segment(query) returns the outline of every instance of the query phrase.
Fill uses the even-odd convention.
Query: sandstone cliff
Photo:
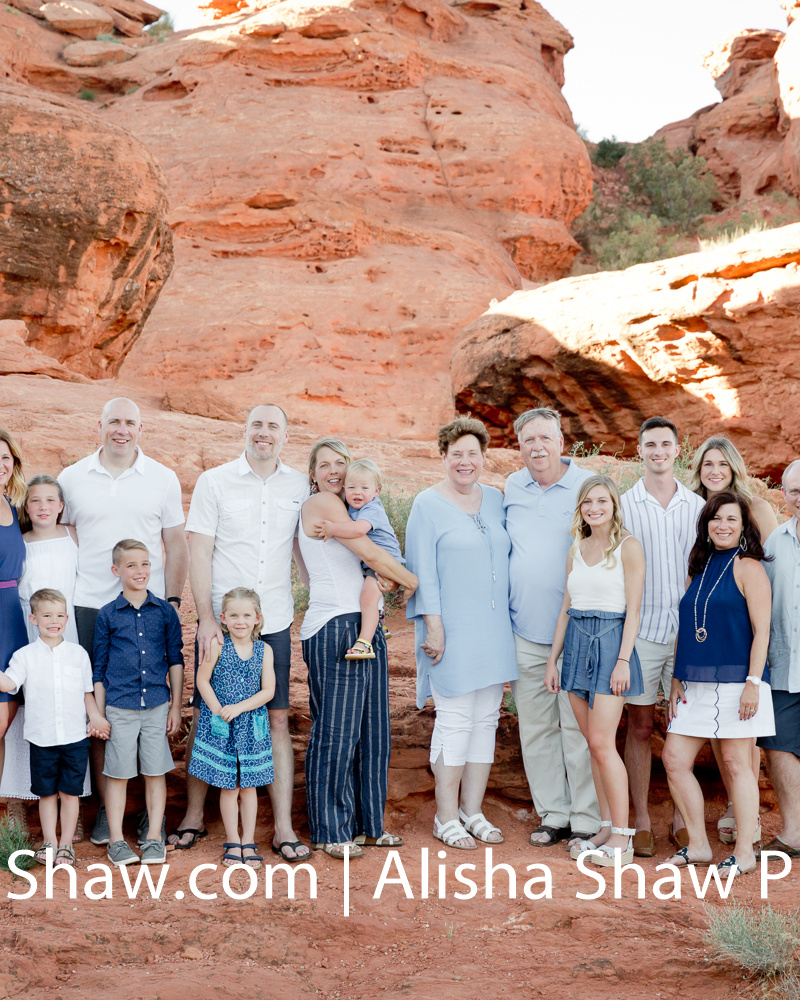
[[[26,322],[28,345],[82,373],[96,378],[115,374],[140,332],[172,267],[172,235],[166,220],[166,197],[163,174],[148,150],[122,128],[63,98],[41,95],[14,84],[0,82],[0,202],[3,206],[3,224],[0,228],[0,317]]]
[[[456,406],[460,411],[471,411],[492,425],[495,444],[513,440],[513,418],[533,405],[556,405],[565,416],[565,435],[568,445],[578,441],[602,446],[604,452],[633,451],[640,422],[652,414],[667,414],[695,442],[713,433],[725,433],[738,445],[754,472],[775,477],[800,451],[800,433],[796,417],[800,403],[800,385],[795,344],[800,303],[800,224],[751,236],[721,250],[556,282],[538,290],[518,292],[494,306],[461,333],[454,348],[451,369]]]
[[[748,201],[759,195],[781,190],[800,198],[800,19],[800,0],[781,0],[790,21],[786,33],[772,30],[750,30],[729,38],[706,56],[704,63],[713,78],[722,98],[720,103],[701,109],[686,120],[669,124],[655,133],[657,138],[665,138],[670,146],[681,145],[707,160],[725,202]]]

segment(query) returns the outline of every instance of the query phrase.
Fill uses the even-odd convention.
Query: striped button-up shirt
[[[666,644],[678,627],[678,607],[685,590],[689,554],[696,540],[698,519],[705,501],[675,480],[677,489],[666,509],[657,499],[649,494],[642,479],[622,496],[622,510],[624,527],[642,543],[646,562],[645,579],[642,603],[639,636],[650,641]]]

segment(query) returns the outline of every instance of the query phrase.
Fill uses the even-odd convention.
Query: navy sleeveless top
[[[693,578],[679,605],[679,629],[674,675],[677,680],[705,683],[743,683],[748,675],[753,634],[745,598],[736,585],[733,570],[733,562],[738,551],[715,551],[711,554],[704,576],[700,574]],[[707,633],[705,641],[699,642],[696,637],[696,629],[704,626]],[[769,683],[769,672],[765,666],[762,680]],[[708,598],[708,603],[704,621],[704,609]],[[695,623],[695,600],[697,610]]]

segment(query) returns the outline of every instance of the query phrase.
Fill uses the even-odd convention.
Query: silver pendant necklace
[[[738,549],[725,566],[707,595],[703,609],[703,617],[702,624],[698,626],[698,613],[697,608],[698,602],[707,570],[712,558],[709,557],[702,574],[700,584],[695,596],[694,605],[695,638],[698,643],[704,642],[708,638],[708,633],[705,627],[707,608],[711,596],[738,554]]]

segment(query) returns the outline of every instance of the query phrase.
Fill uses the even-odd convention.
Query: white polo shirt
[[[113,546],[126,537],[136,539],[147,545],[151,562],[151,575],[148,587],[157,597],[166,598],[162,546],[162,530],[184,524],[180,484],[173,470],[145,456],[139,448],[134,464],[115,478],[100,464],[100,450],[61,471],[58,480],[64,492],[66,504],[62,520],[76,527],[79,543],[77,580],[73,600],[74,606],[99,608],[113,600],[121,591],[120,579],[111,573]]]
[[[260,597],[264,618],[263,633],[273,633],[287,628],[293,621],[293,602],[291,590],[291,569],[292,547],[302,504],[309,494],[308,477],[278,461],[277,470],[265,481],[252,470],[244,451],[238,459],[202,473],[194,488],[186,530],[215,538],[212,560],[212,603],[215,614],[220,614],[223,594],[240,585],[255,590]]]
[[[93,692],[92,669],[88,655],[80,645],[64,640],[53,649],[38,637],[34,642],[16,651],[11,658],[5,676],[24,688],[25,699],[24,738],[35,745],[46,747],[76,743],[87,737],[84,693]]]

